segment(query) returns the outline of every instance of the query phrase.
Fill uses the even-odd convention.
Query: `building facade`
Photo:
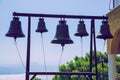
[[[107,14],[109,22],[111,32],[113,36],[113,39],[111,39],[107,41],[107,46],[108,58],[108,62],[109,68],[108,66],[109,71],[108,69],[109,80],[120,80],[120,77],[117,76],[116,71],[116,55],[120,54],[120,0],[113,0],[113,10],[111,11]]]

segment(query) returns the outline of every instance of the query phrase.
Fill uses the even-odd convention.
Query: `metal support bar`
[[[93,64],[92,63],[93,57],[92,53],[93,55],[93,36],[94,32],[93,27],[93,18],[91,21],[91,25],[90,38],[90,72],[92,72],[92,68]],[[92,80],[92,75],[88,76],[90,77],[90,80]]]
[[[96,52],[97,52],[96,49],[96,42],[95,29],[95,20],[93,20],[93,27],[92,25],[94,33],[93,35],[94,37],[94,55],[95,67],[96,76],[96,80],[98,80],[98,68],[97,64],[98,64]]]
[[[106,16],[93,16],[77,15],[66,15],[50,14],[41,14],[25,13],[19,13],[13,12],[13,16],[19,16],[28,17],[28,30],[27,45],[27,51],[26,66],[26,79],[24,80],[29,80],[29,76],[32,75],[34,76],[30,79],[32,79],[37,75],[85,75],[83,76],[87,75],[91,78],[89,79],[92,80],[92,77],[93,75],[96,76],[96,80],[98,80],[98,76],[97,65],[96,50],[96,44],[95,35],[95,31],[94,20],[97,19],[106,19],[107,21],[108,17]],[[90,72],[30,72],[30,48],[31,44],[30,46],[31,41],[30,43],[31,35],[31,17],[40,17],[55,18],[65,18],[80,19],[91,19],[91,25],[90,40]],[[92,64],[93,56],[93,47],[94,49],[94,55],[95,59],[94,59],[96,67],[94,68],[96,68],[96,72],[94,73],[92,72],[92,68],[93,62]]]
[[[95,68],[96,76],[96,80],[98,80],[98,73],[97,66],[97,62],[96,49],[96,44],[95,31],[95,20],[93,18],[91,21],[91,29],[90,42],[90,72],[92,72],[92,68],[93,64],[92,62],[93,58],[94,55]],[[90,80],[92,80],[92,74],[90,77]],[[93,51],[94,49],[94,53]]]
[[[28,17],[26,16],[35,17],[47,17],[51,18],[49,17],[56,18],[67,18],[80,19],[108,19],[108,17],[104,16],[92,16],[78,15],[65,15],[51,14],[41,14],[27,13],[21,13],[13,12],[13,16],[22,16],[26,17],[24,16]]]
[[[35,76],[34,74],[30,80],[32,80],[36,77],[36,73]]]
[[[29,72],[30,75],[96,75],[96,73],[90,72]]]
[[[103,74],[102,79],[105,80],[104,77],[105,76],[104,73],[104,61],[102,61],[102,76]]]

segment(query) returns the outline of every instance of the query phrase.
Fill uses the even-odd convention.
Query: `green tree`
[[[90,68],[89,70],[90,62],[90,55],[88,52],[84,57],[80,57],[76,56],[75,57],[74,59],[68,62],[67,63],[60,66],[59,67],[59,71],[62,72],[89,72]],[[97,52],[96,55],[97,55],[97,59],[98,65],[97,63],[98,71],[98,76],[99,80],[103,80],[104,77],[104,80],[108,80],[108,54],[106,53],[102,54],[101,52]],[[72,80],[85,80],[89,77],[88,76],[78,75],[70,75],[72,76],[64,75],[55,75],[57,76],[53,77],[53,80],[69,80],[70,77],[71,79]],[[117,71],[119,77],[120,74],[120,56],[117,56],[116,59]],[[92,71],[95,72],[95,63],[93,63]],[[95,76],[93,76],[93,80],[95,80]],[[94,54],[93,57],[94,59]]]
[[[32,80],[42,80],[39,78],[35,78]]]

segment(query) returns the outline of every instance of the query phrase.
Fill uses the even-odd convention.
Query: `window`
[[[120,5],[120,0],[113,0],[113,2],[114,8]]]

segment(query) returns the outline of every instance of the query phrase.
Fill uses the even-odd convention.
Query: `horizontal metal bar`
[[[96,75],[96,73],[90,72],[29,72],[30,75]]]
[[[13,12],[13,16],[24,16],[29,17],[27,16],[34,17],[45,17],[58,18],[67,18],[80,19],[108,19],[108,17],[106,16],[92,16],[78,15],[65,15],[51,14],[40,14],[26,13],[21,13]]]

